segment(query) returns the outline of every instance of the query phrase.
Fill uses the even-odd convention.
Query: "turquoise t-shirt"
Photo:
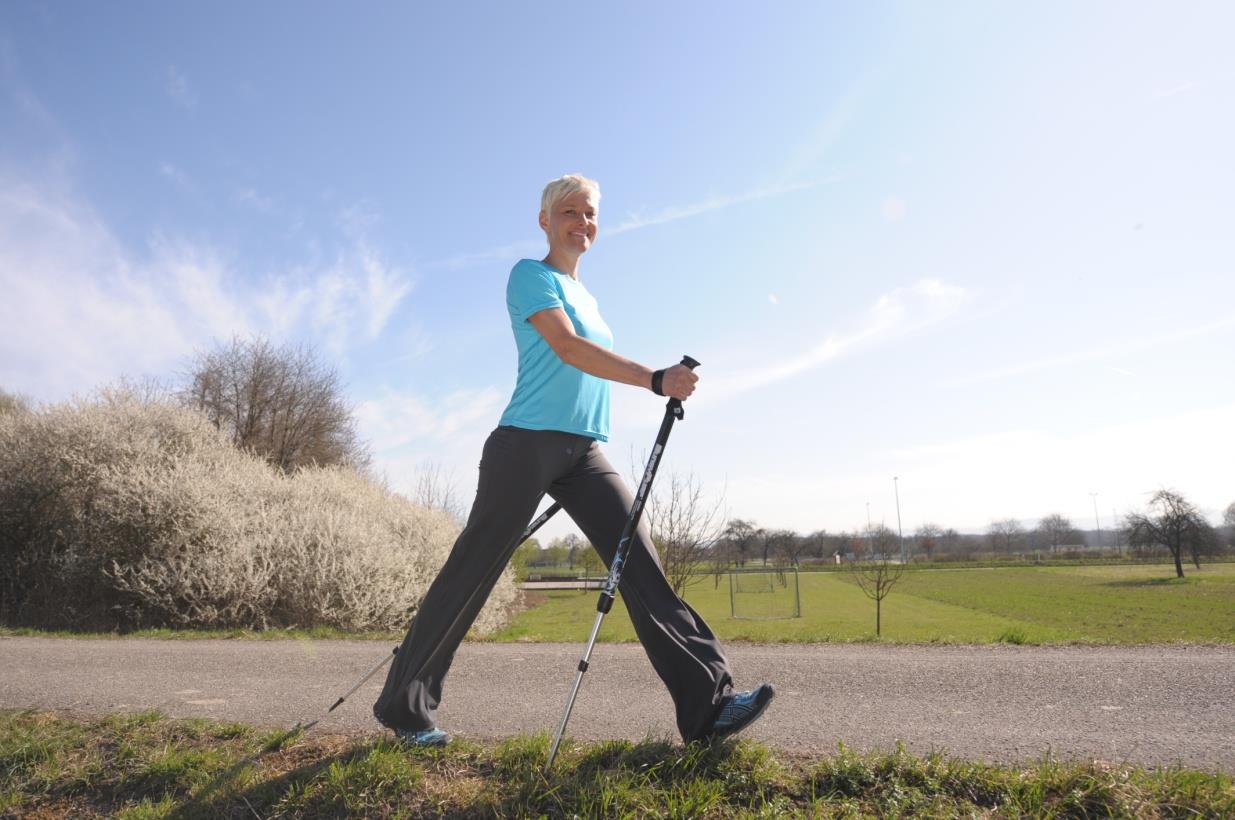
[[[563,431],[607,441],[610,429],[610,386],[608,381],[588,374],[563,362],[528,319],[544,309],[561,308],[569,318],[577,335],[608,349],[613,347],[612,333],[599,313],[597,301],[580,282],[540,261],[523,258],[512,268],[507,287],[507,304],[518,353],[518,374],[513,396],[498,423],[527,429]]]

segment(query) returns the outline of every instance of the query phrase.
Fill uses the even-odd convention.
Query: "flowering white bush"
[[[96,629],[163,625],[201,627],[273,627],[329,625],[351,630],[405,628],[457,535],[457,528],[446,513],[418,506],[345,468],[303,469],[288,477],[234,447],[200,415],[174,404],[142,399],[127,391],[104,391],[98,397],[0,416],[0,617],[7,623]],[[504,625],[517,594],[510,571],[503,575],[475,626],[481,633]]]

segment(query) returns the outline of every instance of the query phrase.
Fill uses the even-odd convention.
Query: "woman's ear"
[[[541,229],[547,234],[549,230],[549,221],[547,212],[543,210],[540,210],[538,219]]]

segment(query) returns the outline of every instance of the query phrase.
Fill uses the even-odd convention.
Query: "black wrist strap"
[[[663,378],[665,374],[665,369],[654,371],[651,382],[652,391],[659,396],[664,396],[663,389]]]

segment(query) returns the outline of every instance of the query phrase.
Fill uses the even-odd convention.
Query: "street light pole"
[[[901,520],[901,516],[899,500],[898,481],[898,477],[894,476],[894,490],[896,498],[897,513],[898,519],[898,535],[900,546],[902,565],[907,564],[907,556],[905,550]]]
[[[1098,547],[1101,548],[1102,534],[1098,509],[1096,502],[1097,492],[1090,492],[1093,503],[1097,533]]]

